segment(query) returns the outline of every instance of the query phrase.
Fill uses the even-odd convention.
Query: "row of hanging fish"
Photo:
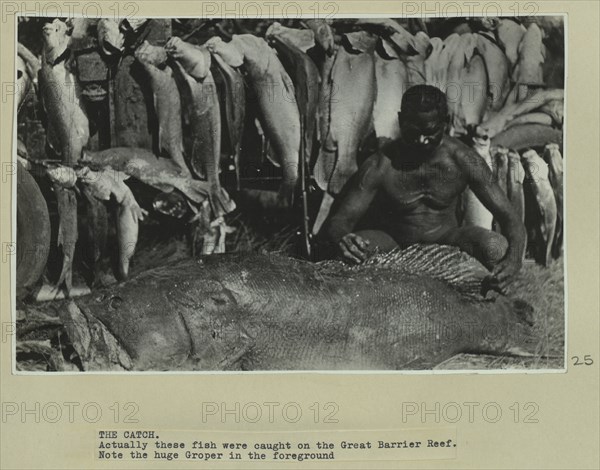
[[[174,40],[162,49],[145,43],[136,51],[136,57],[147,71],[154,94],[154,106],[159,124],[159,148],[169,159],[160,159],[143,149],[121,148],[107,154],[85,151],[90,135],[90,128],[77,79],[72,71],[69,27],[62,21],[56,20],[45,24],[42,31],[44,44],[39,79],[40,98],[46,115],[46,138],[49,149],[61,163],[46,170],[58,202],[58,245],[62,255],[62,269],[55,287],[57,292],[63,288],[69,293],[72,289],[73,262],[78,236],[77,198],[81,193],[88,217],[99,231],[106,231],[107,207],[103,202],[111,200],[116,203],[116,221],[119,252],[117,274],[120,279],[126,278],[138,238],[139,224],[144,215],[128,186],[123,181],[130,175],[166,193],[178,189],[193,204],[200,208],[205,200],[210,201],[215,219],[234,209],[234,203],[220,186],[218,176],[218,161],[220,150],[220,126],[219,103],[209,71],[203,75],[190,69],[190,64],[198,63],[201,71],[208,70],[205,53]],[[117,53],[122,44],[111,20],[101,20],[97,30],[106,37],[100,43],[103,50]],[[90,237],[96,259],[106,238],[99,233]],[[82,165],[86,157],[97,171]],[[171,61],[168,69],[163,67],[167,59]]]
[[[379,142],[399,138],[398,114],[403,92],[413,85],[424,84],[434,85],[446,93],[451,120],[450,132],[454,135],[473,134],[478,125],[495,143],[514,148],[542,146],[550,142],[562,143],[564,91],[544,89],[543,65],[545,57],[542,29],[533,21],[527,28],[516,19],[504,18],[484,23],[488,27],[477,32],[453,33],[444,39],[429,36],[421,30],[412,35],[393,19],[339,20],[330,24],[319,24],[321,36],[329,36],[327,40],[317,41],[327,52],[321,66],[320,131],[320,150],[314,173],[320,187],[334,196],[340,192],[350,177],[357,169],[357,154],[363,142],[374,132]],[[359,30],[338,34],[335,29],[342,30],[350,25]]]
[[[514,209],[524,223],[527,230],[530,253],[537,263],[547,266],[551,260],[559,258],[563,251],[564,206],[563,201],[563,159],[558,145],[553,143],[545,145],[542,155],[532,149],[526,149],[520,153],[502,146],[490,146],[490,139],[475,138],[474,148],[486,162],[492,171],[494,180],[506,194]],[[466,226],[474,226],[501,231],[502,227],[495,222],[492,215],[468,188],[463,195],[461,208],[462,224]]]

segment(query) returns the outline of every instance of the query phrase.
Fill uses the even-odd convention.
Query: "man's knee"
[[[481,262],[486,268],[491,269],[504,257],[508,248],[508,242],[505,237],[498,233],[477,227],[468,227],[457,231],[450,243],[459,246],[461,250],[469,254]]]
[[[508,240],[502,235],[491,231],[490,234],[483,243],[481,249],[482,251],[480,261],[489,268],[493,267],[505,257],[508,247]]]

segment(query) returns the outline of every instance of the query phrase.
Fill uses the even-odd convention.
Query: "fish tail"
[[[328,136],[321,146],[314,170],[314,177],[317,184],[321,190],[326,191],[327,189],[335,167],[338,151],[338,147],[336,142]]]
[[[118,208],[117,225],[117,230],[119,246],[118,274],[121,281],[127,279],[129,271],[130,261],[134,254],[138,239],[139,225],[139,221],[142,216],[141,210],[137,204],[135,205],[125,202]]]
[[[211,190],[209,197],[210,202],[213,213],[215,217],[220,217],[226,214],[232,212],[236,208],[236,204],[230,197],[226,190],[219,185]]]

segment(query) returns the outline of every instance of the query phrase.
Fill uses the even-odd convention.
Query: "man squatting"
[[[525,228],[482,157],[466,144],[447,134],[449,117],[445,93],[436,88],[426,85],[418,85],[407,90],[403,95],[399,120],[401,135],[399,139],[389,142],[362,163],[334,207],[326,228],[327,236],[336,243],[342,257],[353,263],[362,262],[375,248],[382,252],[416,243],[453,245],[475,257],[492,272],[498,282],[498,287],[503,288],[520,269],[525,249],[526,235]],[[502,230],[502,234],[477,226],[459,226],[456,213],[459,197],[468,186],[499,223]]]

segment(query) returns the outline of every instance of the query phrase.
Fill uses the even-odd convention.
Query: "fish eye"
[[[123,299],[121,297],[117,296],[113,296],[109,299],[108,303],[108,307],[113,310],[117,310],[121,305],[123,303]]]

